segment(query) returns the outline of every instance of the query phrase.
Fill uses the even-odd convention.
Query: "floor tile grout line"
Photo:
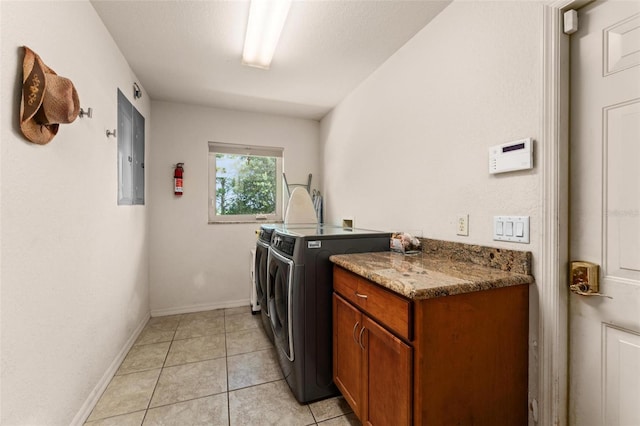
[[[235,354],[227,355],[227,357],[235,357],[252,353],[263,352],[265,352],[273,350],[273,348],[260,348],[262,349],[257,349],[253,351]]]
[[[228,426],[232,425],[231,424],[231,418],[230,397],[230,392],[229,365],[228,360],[229,362],[229,357],[227,344],[226,319],[225,315],[225,359],[227,379],[227,393],[226,391],[227,399],[227,422]]]
[[[230,401],[230,397],[229,392],[226,393],[227,399],[227,425],[230,426],[231,424],[231,416]]]
[[[220,391],[222,392],[213,393],[194,397],[182,400],[166,403],[146,409],[145,411],[147,411],[158,408],[166,407],[177,404],[190,402],[211,397],[229,393],[226,391]],[[141,410],[137,410],[133,412],[143,411]],[[129,414],[131,413],[126,413]]]
[[[208,333],[210,334],[197,335],[185,337],[181,337],[173,339],[173,341],[185,340],[198,338],[202,338],[210,336],[225,334],[226,333]]]
[[[135,348],[139,348],[139,347],[162,343],[171,342],[171,340],[161,340],[161,341],[145,343],[141,344],[135,343],[127,353],[127,356],[131,350]]]
[[[228,393],[230,391],[229,386],[230,388],[229,371],[229,362],[228,343],[226,329],[226,322],[225,324],[225,365],[226,369],[227,385],[227,391]],[[230,415],[230,411],[229,411],[229,415]],[[228,406],[228,411],[229,409],[229,407]]]
[[[285,380],[284,378],[278,378],[280,379],[276,379],[263,382],[249,385],[234,389],[231,389],[227,392],[234,392],[238,391],[252,388],[260,386],[267,384],[274,383],[282,381],[286,381]]]
[[[214,360],[224,358],[226,358],[226,355],[216,356],[212,358],[199,359],[194,361],[185,361],[178,364],[170,365],[166,365],[166,358],[163,365],[162,369],[168,368],[177,367],[185,365]]]
[[[136,410],[129,412],[119,414],[111,415],[107,417],[102,418],[89,421],[85,421],[84,425],[85,424],[90,426],[93,424],[97,422],[102,422],[105,420],[111,419],[122,416],[127,416],[136,413],[144,411],[146,412],[146,410],[144,409],[139,409],[141,410]]]
[[[311,413],[313,420],[314,418],[314,423],[318,424],[318,418],[317,420],[316,416],[311,408],[311,404],[310,403],[306,405],[309,409],[309,410]]]
[[[173,345],[173,337],[168,349],[158,375],[155,385],[148,402],[145,411],[141,425],[142,426],[150,408],[151,403],[158,387],[159,382],[163,372],[166,361]],[[175,337],[177,326],[173,333],[174,337]],[[180,320],[178,323],[179,324]]]

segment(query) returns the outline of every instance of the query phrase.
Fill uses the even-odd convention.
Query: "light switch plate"
[[[493,240],[514,242],[530,244],[529,225],[529,216],[494,216]]]

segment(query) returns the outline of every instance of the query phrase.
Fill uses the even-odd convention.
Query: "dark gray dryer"
[[[267,278],[267,301],[270,321],[280,364],[285,378],[297,400],[303,404],[339,394],[332,380],[332,319],[333,265],[328,258],[334,254],[365,252],[389,251],[391,233],[323,225],[305,228],[283,228],[274,230],[268,259]]]

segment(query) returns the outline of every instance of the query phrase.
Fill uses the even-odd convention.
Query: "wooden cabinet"
[[[403,342],[337,294],[334,294],[334,374],[335,382],[356,414],[365,425],[409,425],[411,418],[411,374],[412,348]]]
[[[361,415],[362,422],[367,425],[410,425],[412,415],[411,410],[412,390],[411,386],[412,356],[412,348],[383,328],[376,322],[363,314],[363,345],[364,365],[363,378],[364,382],[363,405]]]
[[[364,359],[361,346],[359,344],[362,315],[360,311],[334,293],[333,298],[333,321],[334,325],[333,346],[333,369],[334,381],[353,410],[359,415],[362,410],[363,389],[362,382]]]
[[[432,426],[461,425],[487,426],[504,425],[526,425],[528,410],[527,386],[528,368],[528,285],[520,285],[423,300],[409,300],[340,267],[334,267],[333,330],[334,381],[363,424],[377,426],[410,424]]]

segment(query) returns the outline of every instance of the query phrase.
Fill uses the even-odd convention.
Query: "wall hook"
[[[138,99],[142,97],[142,92],[137,82],[134,82],[133,85],[133,93],[134,99]]]
[[[114,131],[108,130],[106,130],[106,136],[108,137],[113,136],[115,139],[116,135],[116,129],[112,130]]]
[[[85,110],[82,108],[80,108],[79,117],[81,118],[85,116],[89,117],[87,118],[92,118],[92,108],[90,107]]]

